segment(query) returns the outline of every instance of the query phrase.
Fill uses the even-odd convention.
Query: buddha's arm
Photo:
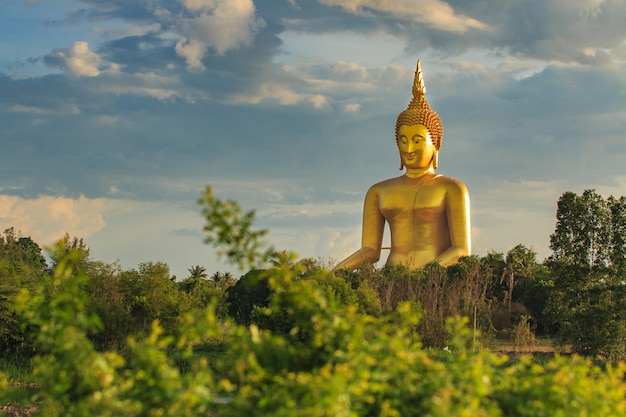
[[[470,208],[469,194],[465,185],[457,181],[446,185],[446,211],[449,229],[451,244],[449,248],[437,257],[436,261],[443,265],[449,265],[457,262],[460,257],[471,255],[471,231]]]
[[[366,196],[364,204],[362,228],[362,243],[361,248],[336,265],[332,270],[345,269],[353,269],[357,268],[363,264],[372,264],[378,261],[380,257],[385,220],[380,211],[379,196],[375,188],[370,188]]]

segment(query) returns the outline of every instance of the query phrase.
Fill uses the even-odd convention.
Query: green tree
[[[21,289],[27,289],[35,292],[39,282],[47,277],[49,273],[46,261],[38,244],[29,237],[24,237],[12,227],[5,230],[3,235],[0,235],[0,349],[18,354],[30,354],[32,350],[32,344],[27,341],[24,330],[20,325],[20,316],[14,309],[15,298]]]
[[[270,258],[270,263],[273,267],[280,268],[292,268],[296,267],[297,263],[297,255],[289,251],[284,250],[278,251],[273,253]]]
[[[516,281],[516,277],[525,278],[530,277],[537,265],[536,258],[536,252],[521,244],[519,244],[509,251],[506,256],[506,273],[508,280],[508,289],[505,299],[510,314],[513,298],[513,293]]]
[[[206,271],[206,268],[198,265],[197,265],[188,269],[189,274],[189,278],[196,279],[205,279],[209,276],[208,275]]]
[[[611,195],[607,201],[608,207],[611,213],[612,225],[612,231],[610,253],[610,263],[618,275],[625,276],[626,272],[626,198],[623,196],[618,199],[612,196]]]
[[[129,335],[138,334],[146,334],[151,330],[154,319],[159,320],[164,330],[169,334],[174,331],[180,313],[186,307],[183,299],[179,296],[177,283],[171,280],[169,266],[162,262],[150,262],[141,263],[137,270],[133,269],[121,271],[114,278],[114,283],[117,287],[126,316],[126,328]]]
[[[79,259],[74,263],[74,267],[78,270],[84,271],[86,269],[90,254],[90,250],[82,238],[74,237],[72,238],[66,233],[57,246],[54,251],[49,254],[52,261],[52,268],[54,269],[59,261],[61,259],[68,253],[74,251],[74,256],[79,256]]]
[[[42,254],[42,250],[38,244],[33,241],[30,237],[24,237],[12,227],[4,230],[4,236],[0,235],[0,259],[5,259],[16,268],[20,269],[27,274],[42,275],[47,272],[47,263],[45,258]]]
[[[553,252],[547,263],[554,277],[554,282],[547,308],[560,327],[560,335],[563,342],[570,343],[575,351],[588,355],[602,355],[613,359],[622,358],[625,352],[624,345],[626,338],[626,309],[624,303],[626,294],[622,273],[624,229],[623,198],[605,200],[593,190],[586,190],[579,196],[571,192],[564,193],[557,203],[557,221],[555,231],[551,236],[550,245]]]
[[[557,204],[557,222],[555,231],[550,238],[550,247],[553,252],[551,260],[557,262],[591,267],[606,266],[610,259],[612,231],[612,219],[611,212],[605,200],[593,190],[586,190],[579,196],[572,192],[567,192],[562,195]]]

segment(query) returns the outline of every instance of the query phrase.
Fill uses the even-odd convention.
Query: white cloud
[[[185,58],[188,66],[191,69],[205,69],[202,63],[202,59],[205,53],[207,46],[202,42],[196,39],[190,39],[183,37],[175,44],[175,49],[177,54]]]
[[[296,105],[304,102],[308,102],[315,108],[322,108],[329,105],[329,99],[323,95],[317,94],[300,93],[293,90],[287,86],[277,82],[265,82],[258,86],[255,91],[251,91],[243,93],[235,94],[230,97],[230,102],[235,103],[242,103],[257,104],[263,101],[275,101],[284,106]]]
[[[317,0],[321,3],[330,6],[338,6],[350,13],[362,15],[369,15],[368,10],[373,10],[399,18],[426,24],[440,30],[451,32],[463,33],[471,29],[476,29],[485,31],[491,29],[488,25],[477,20],[463,15],[456,14],[453,8],[448,4],[439,0],[422,0],[418,4],[413,0]]]
[[[252,0],[184,0],[183,3],[188,10],[196,14],[194,17],[182,19],[180,23],[180,29],[182,36],[176,44],[176,53],[186,59],[187,64],[190,69],[199,70],[203,69],[202,59],[208,48],[214,48],[216,55],[222,55],[227,51],[251,44],[255,35],[265,24],[263,19],[256,17],[256,10]]]
[[[37,107],[31,106],[15,105],[10,108],[10,111],[17,113],[26,113],[34,115],[77,115],[81,113],[79,108],[73,105],[68,104],[66,105],[60,105],[53,109],[47,108]]]
[[[63,60],[66,69],[75,77],[94,77],[100,74],[99,66],[101,63],[101,57],[96,53],[90,50],[87,42],[83,41],[78,41],[70,48],[57,50],[54,55]]]
[[[29,236],[40,245],[48,245],[63,237],[67,232],[72,236],[87,237],[95,233],[105,226],[103,215],[105,204],[104,198],[90,199],[83,196],[76,199],[62,197],[42,196],[35,199],[24,199],[16,196],[0,195],[0,222],[8,227],[13,227],[24,235]]]
[[[152,72],[128,74],[119,72],[117,73],[106,73],[111,77],[103,77],[102,81],[99,87],[100,90],[116,94],[131,94],[152,97],[161,100],[166,100],[175,97],[181,97],[180,84],[180,79],[176,76],[162,76]]]
[[[346,104],[345,109],[346,112],[353,113],[358,113],[361,109],[361,104],[355,103],[348,103],[350,104]]]

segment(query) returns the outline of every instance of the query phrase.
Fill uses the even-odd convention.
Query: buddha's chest
[[[414,218],[419,217],[431,218],[444,214],[445,208],[445,194],[438,188],[426,186],[418,187],[405,187],[392,187],[379,194],[379,204],[380,210],[384,217],[389,221],[394,219],[408,217]]]

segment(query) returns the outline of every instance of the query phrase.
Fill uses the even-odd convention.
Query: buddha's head
[[[434,154],[432,160],[433,168],[437,169],[437,154],[441,146],[443,135],[443,125],[437,113],[433,111],[425,97],[425,86],[419,60],[418,60],[412,89],[413,97],[406,110],[399,114],[396,124],[395,133],[396,141],[401,152],[400,145],[400,138],[401,128],[423,126],[427,131],[429,139],[434,147]],[[405,164],[402,160],[400,168],[402,170]]]

